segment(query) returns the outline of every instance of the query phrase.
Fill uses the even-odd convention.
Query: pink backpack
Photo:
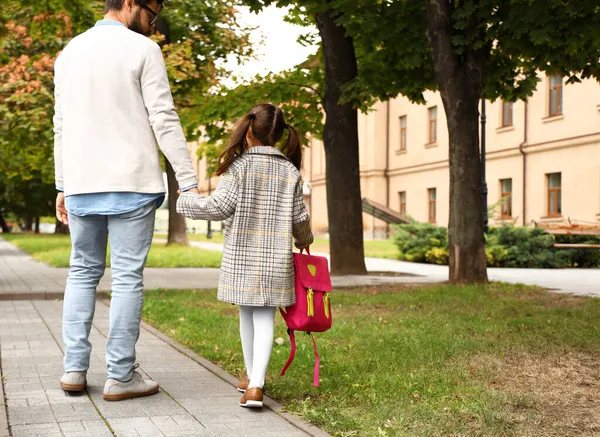
[[[316,360],[314,372],[314,387],[319,386],[319,374],[320,358],[317,351],[316,341],[311,333],[316,332],[323,332],[329,330],[332,325],[332,317],[330,299],[330,293],[332,288],[327,259],[323,257],[311,256],[308,248],[306,254],[294,253],[295,283],[296,304],[285,309],[280,308],[281,313],[287,325],[291,343],[291,351],[290,356],[279,376],[283,376],[295,358],[296,346],[294,331],[305,331],[312,339]]]

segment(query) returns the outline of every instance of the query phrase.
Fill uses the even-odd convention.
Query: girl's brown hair
[[[220,157],[216,175],[220,175],[224,174],[233,162],[235,158],[242,155],[248,147],[246,137],[249,129],[252,128],[252,135],[265,146],[275,146],[281,139],[285,130],[288,129],[288,136],[285,142],[281,147],[281,151],[294,165],[299,171],[302,164],[302,153],[299,135],[295,128],[286,124],[281,109],[271,104],[259,104],[237,121],[233,129],[233,133],[229,144],[225,149]]]

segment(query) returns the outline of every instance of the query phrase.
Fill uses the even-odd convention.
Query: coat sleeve
[[[314,239],[310,224],[310,218],[304,201],[303,190],[303,182],[301,178],[297,183],[294,196],[293,217],[293,236],[295,240],[296,248],[303,249],[309,246],[313,243]]]
[[[185,192],[180,195],[177,202],[177,212],[190,219],[201,220],[222,221],[227,219],[232,216],[236,209],[239,192],[239,183],[237,177],[230,167],[227,173],[222,176],[216,190],[211,196],[207,197],[192,193]]]

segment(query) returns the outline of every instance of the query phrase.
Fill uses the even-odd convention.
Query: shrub
[[[556,242],[565,243],[585,243],[600,244],[600,237],[590,236],[555,236],[546,233],[542,228],[525,228],[506,224],[499,227],[492,227],[486,237],[486,255],[488,267],[537,268],[594,267],[600,267],[600,251],[580,249],[570,250],[553,248]],[[429,224],[412,223],[405,225],[400,225],[396,228],[395,243],[398,248],[398,259],[407,261],[440,264],[448,264],[448,238],[447,229]]]
[[[563,268],[568,266],[568,254],[554,248],[555,238],[540,228],[532,228],[517,227],[510,225],[504,225],[499,227],[492,227],[486,237],[486,253],[493,254],[491,266],[522,268]]]
[[[567,254],[569,261],[569,267],[590,268],[595,268],[600,267],[600,249],[561,249]],[[600,244],[600,236],[587,236],[583,235],[579,236],[557,235],[555,238],[557,243],[576,244]]]
[[[448,245],[447,236],[447,229],[442,227],[438,227],[431,224],[426,224],[412,223],[410,224],[400,225],[396,228],[395,239],[395,243],[399,249],[398,259],[413,262],[433,262],[429,259],[443,259],[442,255],[439,251],[434,254],[431,249],[442,249],[446,251],[446,264],[447,262],[447,249]]]

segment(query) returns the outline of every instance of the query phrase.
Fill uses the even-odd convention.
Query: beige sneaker
[[[144,380],[140,372],[134,371],[132,380],[128,382],[123,382],[112,379],[107,379],[104,389],[103,396],[104,400],[109,401],[118,401],[140,397],[149,396],[155,394],[159,391],[159,384],[151,380]]]
[[[60,383],[61,387],[64,391],[73,392],[80,392],[85,390],[86,384],[86,372],[66,372],[60,379]]]

